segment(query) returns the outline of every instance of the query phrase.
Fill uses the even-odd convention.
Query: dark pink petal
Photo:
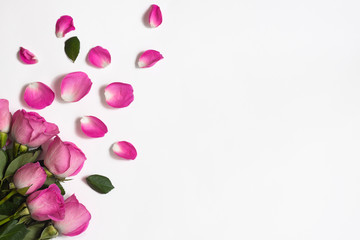
[[[110,64],[111,62],[111,56],[108,50],[99,46],[98,46],[91,49],[88,54],[88,59],[91,64],[96,67],[100,68],[104,68]]]
[[[162,22],[162,14],[159,6],[154,4],[155,5],[151,5],[151,7],[149,15],[149,25],[154,28],[159,26]]]
[[[61,17],[57,20],[56,27],[56,35],[58,38],[62,38],[63,37],[69,32],[75,30],[74,23],[73,25],[73,20],[71,16],[69,16],[65,15]]]
[[[51,105],[54,100],[55,96],[54,92],[46,85],[40,82],[35,82],[28,85],[25,90],[24,97],[25,102],[31,107],[35,109],[42,109],[50,105]]]
[[[38,62],[38,60],[34,54],[28,50],[22,47],[20,47],[19,53],[19,57],[21,61],[25,64],[34,64]]]
[[[135,148],[131,143],[124,141],[120,141],[116,143],[115,143],[112,148],[113,152],[119,156],[124,159],[130,160],[134,160],[136,158],[137,154],[137,152]]]
[[[156,63],[162,59],[163,59],[163,57],[160,53],[160,52],[153,50],[147,50],[141,55],[138,62],[138,66],[141,68],[146,68],[151,67],[156,64]]]
[[[131,85],[125,83],[116,82],[109,84],[105,89],[105,94],[106,102],[111,106],[115,108],[120,108],[127,107],[134,100],[133,89]]]
[[[105,124],[99,119],[93,116],[86,116],[81,119],[81,128],[85,135],[90,136],[88,137],[96,138],[103,137],[108,131],[108,130]]]
[[[92,83],[87,74],[83,72],[74,72],[65,76],[61,83],[61,96],[64,101],[71,102],[76,102],[80,100],[90,91],[92,84]]]

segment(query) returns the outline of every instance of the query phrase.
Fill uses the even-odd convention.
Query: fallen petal
[[[26,87],[24,95],[24,99],[27,104],[31,107],[35,109],[42,109],[50,105],[51,105],[54,100],[55,96],[54,92],[46,85],[40,82],[33,82],[35,83],[31,83]]]
[[[108,50],[99,46],[98,46],[91,49],[88,54],[88,59],[91,64],[96,67],[100,68],[104,68],[110,64],[111,62],[111,56]]]
[[[154,28],[159,26],[162,22],[162,14],[159,6],[154,4],[155,5],[151,5],[149,16],[149,25]]]
[[[67,74],[63,79],[61,83],[61,96],[64,101],[69,102],[76,102],[80,100],[90,91],[92,84],[92,83],[87,74],[83,72],[72,72],[74,73]]]
[[[105,88],[105,97],[107,104],[115,108],[120,108],[127,107],[134,100],[133,89],[131,85],[129,84],[119,82],[115,82],[110,84]]]
[[[99,119],[93,116],[85,116],[80,120],[81,124],[81,128],[85,135],[86,135],[89,137],[96,138],[103,137],[108,131],[107,126]]]
[[[21,61],[25,64],[34,64],[38,62],[38,60],[34,54],[28,50],[22,47],[20,47],[19,53],[19,57]]]
[[[130,160],[134,160],[136,158],[137,154],[137,152],[135,148],[131,143],[124,141],[120,141],[116,143],[115,143],[112,148],[113,152],[119,156],[124,159]]]
[[[146,68],[151,67],[156,64],[159,60],[163,59],[163,57],[160,53],[160,52],[153,50],[147,50],[141,55],[138,62],[138,66],[141,68]]]
[[[56,35],[58,38],[62,38],[63,37],[69,32],[75,30],[75,28],[73,22],[73,18],[70,16],[65,15],[61,17],[57,20],[56,27]]]

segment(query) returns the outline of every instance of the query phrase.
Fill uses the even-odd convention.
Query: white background
[[[21,108],[30,110],[22,100],[22,92],[27,83],[41,81],[58,90],[59,81],[64,74],[79,70],[88,73],[94,84],[89,94],[79,102],[67,104],[58,99],[49,107],[38,112],[49,121],[59,124],[61,139],[75,142],[89,157],[81,173],[65,185],[68,195],[75,193],[91,212],[92,220],[87,232],[73,239],[176,240],[190,239],[301,240],[358,240],[360,236],[360,66],[360,2],[355,0],[243,0],[208,1],[178,0],[160,0],[156,2],[163,11],[164,23],[157,29],[147,28],[143,23],[143,15],[153,2],[148,0],[126,1],[111,0],[11,1],[1,0],[0,5],[0,97],[9,99],[12,111]],[[135,90],[135,100],[128,108],[114,109],[104,106],[102,88],[113,81],[131,83]],[[79,129],[79,118],[85,115],[95,115],[108,125],[109,133],[102,139],[87,139]],[[95,69],[85,62],[88,49],[98,45],[108,48],[112,56],[112,63],[105,69]],[[134,161],[119,160],[109,152],[112,143],[120,140],[130,141],[138,148],[138,158]],[[86,185],[83,178],[94,173],[108,176],[116,188],[107,195],[100,195]],[[135,64],[138,53],[148,49],[157,49],[166,58],[150,69],[136,69]],[[63,14],[70,14],[74,19],[76,30],[68,34],[65,39],[57,39],[54,32],[56,20]],[[75,64],[68,60],[63,50],[64,40],[72,36],[78,36],[81,42],[81,52]],[[39,63],[31,66],[21,64],[15,55],[21,45],[38,55]]]

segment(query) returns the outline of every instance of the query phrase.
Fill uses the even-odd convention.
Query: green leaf
[[[8,217],[8,215],[0,215],[0,221]]]
[[[79,53],[80,49],[80,43],[79,39],[75,36],[76,37],[69,38],[69,39],[65,41],[65,52],[68,57],[69,58],[70,58],[74,63]]]
[[[6,149],[6,151],[8,158],[10,162],[14,159],[13,153],[13,149],[12,148],[8,149],[10,148]]]
[[[2,150],[0,150],[0,179],[4,178],[3,177],[4,171],[7,164],[7,154]]]
[[[45,240],[54,238],[58,236],[59,234],[57,230],[53,225],[51,225],[47,226],[42,232],[41,235],[40,240]]]
[[[24,224],[17,224],[17,220],[13,220],[0,228],[0,240],[17,240],[24,239],[25,236],[28,232]]]
[[[61,195],[65,195],[65,191],[63,187],[59,181],[56,181],[55,183],[59,188],[61,191]]]
[[[25,197],[24,197],[20,195],[15,195],[7,201],[0,205],[0,214],[3,215],[7,215],[9,216],[14,214],[18,209],[21,205],[21,204],[25,202]]]
[[[7,178],[11,176],[15,173],[17,169],[23,166],[28,163],[33,162],[35,162],[41,151],[42,150],[35,150],[37,151],[25,153],[20,155],[11,162],[6,170],[5,174],[5,178]]]
[[[114,187],[111,182],[107,177],[99,175],[92,175],[88,177],[86,179],[89,186],[94,190],[100,193],[105,194],[111,191]]]
[[[35,240],[40,238],[41,234],[45,227],[45,223],[37,223],[27,228],[29,231],[26,235],[24,239],[22,240]]]

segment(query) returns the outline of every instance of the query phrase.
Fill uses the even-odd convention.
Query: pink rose
[[[27,112],[24,110],[19,110],[15,112],[13,117],[11,134],[15,140],[19,143],[23,145],[27,145],[29,147],[37,147],[41,145],[59,133],[59,129],[56,125],[52,123],[46,122],[46,120],[38,114],[34,112]]]
[[[43,221],[51,219],[57,221],[64,219],[65,215],[65,211],[64,200],[60,190],[56,184],[52,184],[46,189],[37,191],[31,194],[26,200],[28,208],[33,219],[39,221]]]
[[[64,178],[78,174],[82,168],[86,157],[82,151],[74,144],[70,142],[64,142],[57,136],[50,144],[45,155],[44,159],[44,163],[47,168],[55,175],[60,178]]]
[[[9,111],[9,104],[8,100],[4,99],[0,99],[0,132],[8,133],[10,131],[11,119],[11,114]]]
[[[39,162],[35,162],[37,163],[28,163],[23,166],[16,171],[13,178],[13,182],[16,188],[19,189],[27,187],[31,187],[27,190],[26,194],[30,194],[39,189],[45,182],[47,177],[46,173],[42,167],[40,166]]]
[[[79,202],[74,195],[73,195],[65,200],[65,219],[58,221],[54,221],[54,225],[57,230],[62,234],[68,236],[75,236],[80,234],[86,230],[89,224],[90,218],[91,220],[91,215],[84,205]]]

